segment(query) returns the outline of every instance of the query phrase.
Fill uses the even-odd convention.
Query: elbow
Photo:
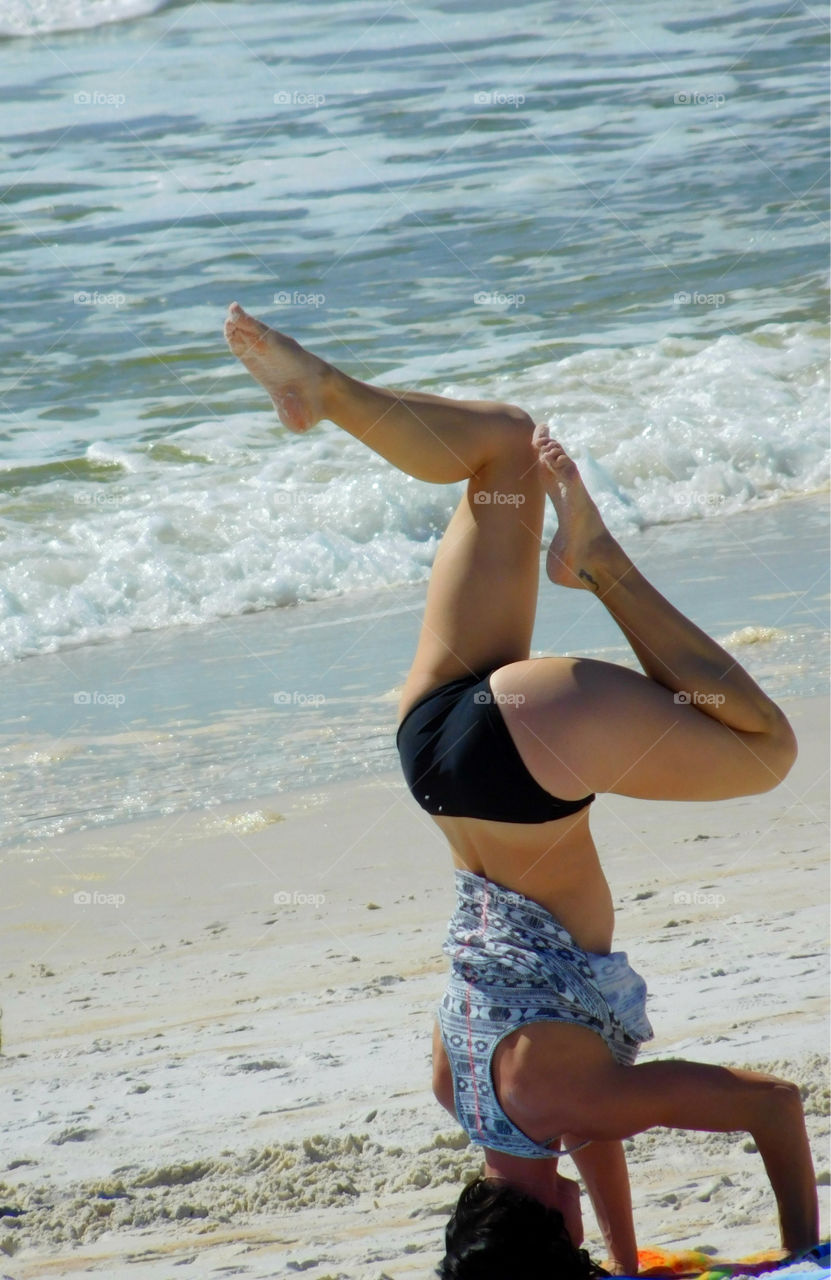
[[[758,1108],[762,1111],[761,1118],[752,1128],[748,1125],[748,1130],[757,1141],[772,1127],[778,1135],[796,1130],[804,1126],[804,1111],[800,1087],[796,1083],[776,1077],[764,1077],[760,1093],[756,1100]]]

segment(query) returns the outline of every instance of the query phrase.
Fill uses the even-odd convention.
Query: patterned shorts
[[[562,1021],[584,1026],[601,1035],[618,1063],[631,1066],[640,1044],[654,1036],[645,1012],[646,986],[622,952],[600,955],[583,951],[550,913],[537,903],[468,871],[456,870],[457,905],[443,950],[451,957],[451,974],[438,1011],[439,1025],[453,1075],[457,1116],[471,1141],[506,1153],[532,1158],[555,1158],[563,1153],[530,1139],[510,1121],[498,1102],[491,1075],[492,1056],[501,1039],[533,1021]]]

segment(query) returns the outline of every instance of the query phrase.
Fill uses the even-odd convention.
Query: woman
[[[230,347],[271,396],[283,425],[300,433],[327,417],[406,473],[432,483],[468,482],[436,555],[416,654],[401,695],[398,744],[407,783],[448,839],[456,869],[457,905],[446,947],[454,962],[434,1038],[434,1091],[484,1151],[486,1179],[464,1192],[449,1229],[444,1277],[541,1274],[568,1255],[575,1274],[592,1274],[591,1263],[576,1251],[583,1238],[576,1184],[557,1174],[557,1155],[572,1148],[618,1273],[635,1273],[637,1257],[622,1139],[655,1126],[750,1133],[759,1149],[778,1204],[783,1247],[792,1252],[813,1246],[818,1235],[815,1181],[798,1088],[768,1075],[682,1061],[633,1062],[639,1043],[652,1035],[644,1010],[645,987],[621,953],[611,953],[614,906],[589,829],[589,805],[598,791],[659,800],[713,800],[768,791],[786,776],[797,754],[794,735],[784,715],[735,660],[663,598],[644,578],[609,533],[566,451],[517,407],[378,388],[352,379],[233,305],[224,328]],[[539,550],[546,493],[555,506],[559,528],[546,557],[552,582],[596,594],[625,634],[645,673],[586,658],[529,658],[538,586]]]

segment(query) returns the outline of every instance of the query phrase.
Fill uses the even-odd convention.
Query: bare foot
[[[576,465],[559,443],[550,439],[547,426],[537,426],[533,439],[539,453],[543,482],[557,512],[558,528],[547,553],[546,570],[551,581],[559,585],[590,590],[596,593],[601,591],[606,570],[613,566],[619,575],[626,561],[623,552],[604,524],[599,512],[584,485]]]
[[[270,328],[244,311],[237,302],[230,305],[224,328],[225,337],[231,350],[269,394],[282,423],[297,434],[307,431],[325,416],[323,408],[323,382],[329,366],[288,337]]]

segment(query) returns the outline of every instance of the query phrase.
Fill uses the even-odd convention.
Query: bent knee
[[[542,501],[543,491],[538,472],[539,456],[533,442],[534,423],[530,416],[516,406],[504,405],[495,405],[491,428],[492,439],[490,452],[485,462],[475,473],[477,480],[484,485],[492,483],[498,487],[510,483],[524,492],[527,501],[532,491],[537,491]]]
[[[521,431],[527,431],[530,435],[535,429],[534,419],[521,407],[513,404],[498,402],[493,402],[491,407],[506,426]]]
[[[532,441],[535,425],[533,418],[519,406],[505,403],[494,403],[492,407],[495,422],[505,444],[527,451],[537,457]]]
[[[761,734],[745,735],[744,741],[751,749],[753,759],[744,761],[749,794],[761,794],[775,789],[789,774],[797,758],[798,747],[796,738],[788,719],[775,707],[770,729]]]
[[[795,733],[786,716],[777,707],[778,717],[776,726],[773,732],[774,750],[774,762],[772,766],[777,777],[777,782],[781,782],[788,775],[796,761],[798,754],[798,745]]]

